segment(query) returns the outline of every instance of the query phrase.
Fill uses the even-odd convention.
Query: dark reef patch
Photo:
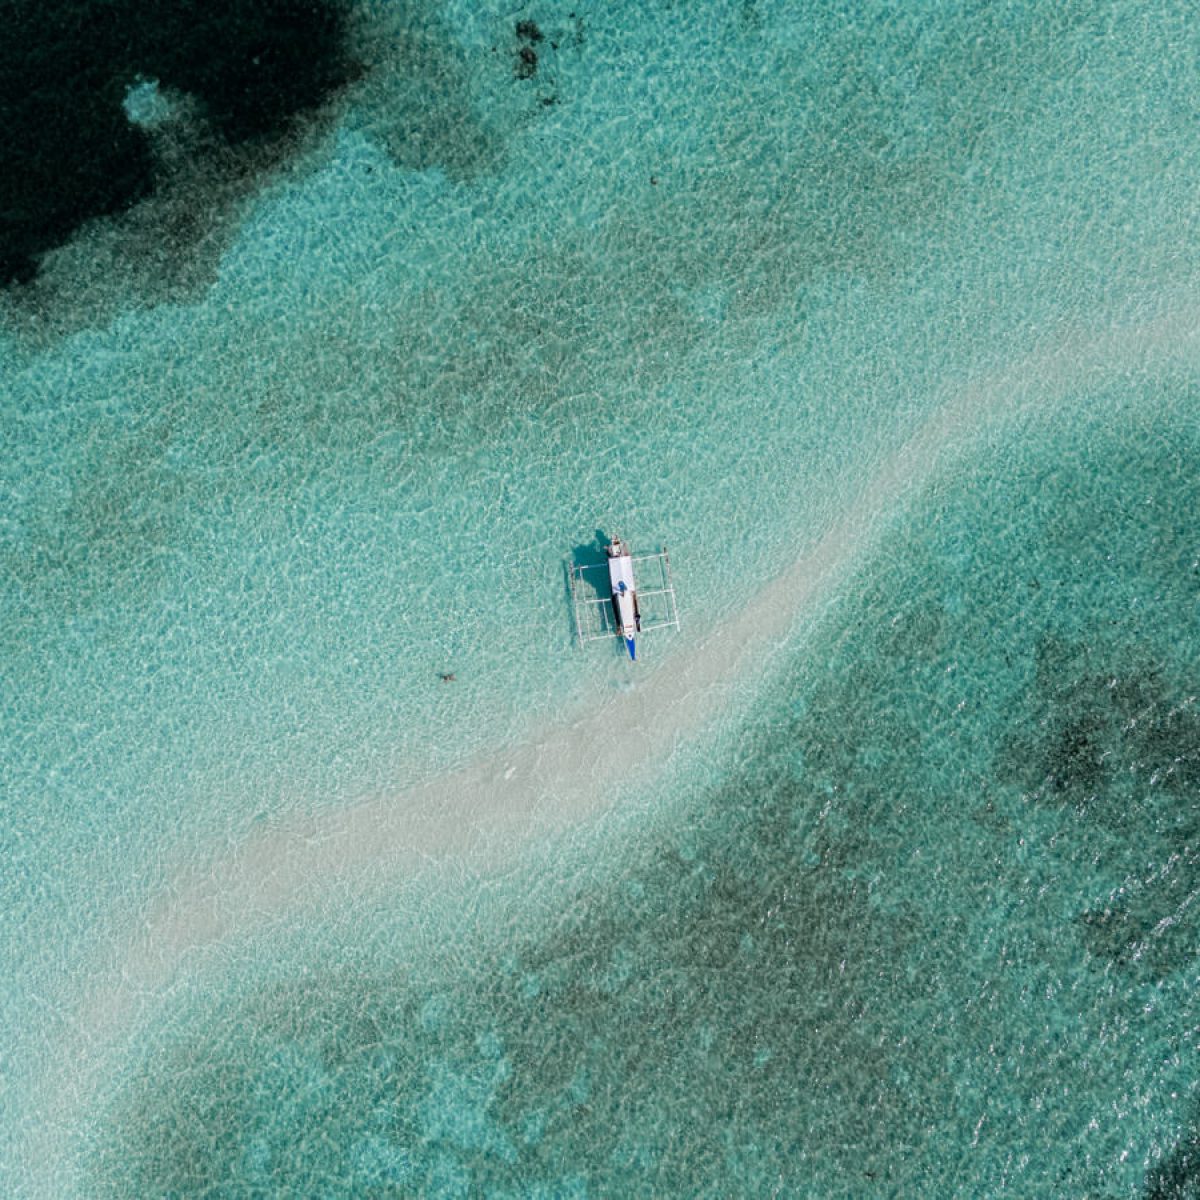
[[[1033,719],[1025,730],[1011,739],[1002,756],[1006,774],[1043,800],[1092,806],[1094,816],[1118,830],[1145,814],[1130,811],[1122,796],[1114,802],[1100,800],[1101,794],[1114,796],[1114,785],[1124,775],[1134,775],[1175,796],[1196,796],[1200,780],[1200,713],[1188,702],[1185,688],[1166,679],[1164,664],[1129,647],[1115,657],[1111,651],[1046,635],[1038,642]],[[1195,822],[1200,813],[1192,813],[1189,820]]]
[[[538,52],[533,48],[544,40],[544,36],[536,22],[526,19],[517,22],[515,28],[516,35],[519,43],[514,64],[514,76],[521,80],[534,78],[538,71]]]
[[[0,141],[0,283],[28,283],[36,277],[42,254],[71,240],[90,220],[124,213],[140,201],[177,185],[181,177],[193,185],[206,174],[193,161],[198,157],[220,174],[232,168],[259,173],[280,164],[298,119],[321,108],[362,71],[350,50],[348,8],[338,0],[131,0],[52,5],[22,0],[7,8],[5,36],[0,42],[0,111],[6,135]],[[189,125],[187,152],[193,168],[182,174],[161,159],[152,132],[132,119],[125,104],[129,89],[147,81],[183,99],[173,120]],[[163,233],[181,247],[202,237],[207,221],[196,216]],[[192,192],[187,199],[193,214],[205,212],[206,196]]]
[[[539,70],[548,62],[555,64],[560,45],[576,51],[584,42],[584,22],[572,11],[567,17],[566,23],[548,33],[534,19],[524,18],[515,22],[516,45],[513,54],[513,75],[519,82],[539,78]],[[548,85],[549,91],[539,95],[538,102],[544,107],[550,107],[559,102],[557,73],[551,69],[549,79],[545,79],[546,72],[542,71],[542,83]]]
[[[538,58],[536,51],[529,45],[518,48],[516,63],[514,67],[514,74],[519,79],[529,79],[537,74]]]
[[[1105,905],[1084,911],[1078,919],[1083,939],[1091,953],[1120,967],[1160,980],[1192,960],[1200,935],[1200,915],[1193,901],[1200,884],[1200,710],[1184,679],[1175,679],[1147,650],[1128,644],[1119,650],[1045,636],[1039,642],[1030,713],[997,756],[997,774],[1017,784],[1036,802],[1064,810],[1075,838],[1081,840],[1108,876],[1120,881]]]
[[[1193,1124],[1166,1159],[1155,1166],[1148,1173],[1142,1195],[1144,1200],[1200,1200],[1200,1129]]]

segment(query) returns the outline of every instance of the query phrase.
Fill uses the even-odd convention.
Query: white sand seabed
[[[757,690],[743,686],[748,674],[768,670],[772,647],[819,613],[834,586],[872,544],[888,516],[954,455],[1018,420],[1036,424],[1068,390],[1153,367],[1198,365],[1200,310],[1188,311],[1096,332],[1075,331],[1006,369],[945,392],[947,398],[924,424],[865,480],[853,503],[834,520],[817,543],[721,627],[700,631],[700,614],[694,617],[678,650],[630,688],[576,716],[539,730],[521,745],[434,779],[399,798],[386,797],[258,833],[203,873],[179,878],[158,899],[139,933],[93,983],[73,1017],[74,1043],[55,1046],[55,1064],[42,1081],[37,1146],[29,1148],[33,1177],[42,1177],[64,1148],[75,1114],[86,1110],[105,1064],[120,1054],[141,1018],[168,994],[173,977],[193,954],[245,934],[337,890],[413,878],[431,864],[459,860],[471,875],[496,869],[531,835],[570,827],[605,808],[612,793],[601,785],[606,760],[619,745],[624,774],[651,773],[680,743],[735,706],[747,707]]]

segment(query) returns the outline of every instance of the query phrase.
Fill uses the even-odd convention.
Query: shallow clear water
[[[118,222],[89,228],[5,301],[2,671],[5,1019],[4,1186],[17,1195],[738,1194],[1184,1195],[1193,1178],[1197,601],[1195,209],[1197,37],[1186,10],[1109,4],[936,10],[747,4],[684,12],[666,6],[509,12],[374,6],[355,16],[367,68],[284,168],[225,206],[209,242],[172,275],[127,263],[133,235]],[[646,643],[638,675],[606,648],[573,650],[563,565],[601,530],[671,545],[685,629]],[[584,740],[612,736],[612,762],[572,755],[571,722]]]

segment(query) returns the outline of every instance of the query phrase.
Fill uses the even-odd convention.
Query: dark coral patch
[[[1143,1194],[1144,1200],[1193,1200],[1200,1195],[1200,1129],[1192,1127],[1171,1154],[1148,1173]]]
[[[538,57],[535,51],[530,46],[523,46],[518,51],[516,64],[514,68],[514,73],[518,79],[530,79],[537,73]]]
[[[998,775],[1019,785],[1032,800],[1064,809],[1075,833],[1121,885],[1106,902],[1079,914],[1081,937],[1092,954],[1119,967],[1162,979],[1192,959],[1198,926],[1191,899],[1200,880],[1200,714],[1184,682],[1170,679],[1160,664],[1134,647],[1113,651],[1045,636],[1039,642],[1032,712],[996,758]]]
[[[1122,792],[1133,786],[1140,796],[1139,806],[1148,803],[1144,796],[1160,793],[1184,799],[1193,796],[1200,781],[1200,714],[1187,699],[1187,688],[1166,678],[1161,664],[1133,647],[1108,657],[1090,646],[1044,636],[1039,643],[1033,718],[1026,733],[1011,740],[1001,757],[1001,770],[1039,797],[1087,805],[1111,828],[1120,833],[1139,815],[1125,800],[1108,802],[1099,794]],[[1175,816],[1192,809],[1188,803]]]

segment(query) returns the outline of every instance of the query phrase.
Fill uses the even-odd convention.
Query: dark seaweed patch
[[[531,20],[522,20],[516,23],[515,29],[517,37],[523,44],[517,48],[514,69],[515,77],[522,80],[533,78],[538,71],[538,53],[533,47],[544,40],[544,36],[536,22]]]
[[[584,37],[583,22],[573,12],[568,15],[568,25],[552,31],[548,35],[536,21],[528,18],[519,20],[515,24],[517,43],[514,53],[513,68],[514,78],[523,81],[539,77],[539,69],[545,66],[545,55],[556,55],[561,45],[576,49],[582,45]],[[543,80],[551,89],[549,93],[537,97],[542,107],[550,107],[559,102],[556,73],[551,71],[549,80]]]
[[[530,79],[537,73],[538,59],[537,53],[529,46],[521,46],[517,52],[517,58],[514,73],[518,79]]]
[[[1200,1200],[1200,1132],[1194,1127],[1189,1129],[1165,1161],[1157,1165],[1148,1173],[1143,1192],[1143,1200]]]
[[[1190,961],[1200,935],[1200,915],[1193,900],[1200,885],[1200,711],[1184,685],[1169,678],[1161,664],[1134,645],[1113,652],[1046,636],[1039,642],[1031,719],[1021,722],[1021,732],[1008,739],[997,758],[998,774],[1019,784],[1035,801],[1069,811],[1074,832],[1107,875],[1121,881],[1105,904],[1085,911],[1078,917],[1083,940],[1092,953],[1118,966],[1160,978]]]
[[[1130,807],[1126,791],[1141,784],[1174,797],[1194,797],[1200,781],[1200,716],[1182,684],[1166,679],[1162,664],[1134,647],[1112,652],[1046,635],[1038,642],[1036,678],[1029,722],[1003,745],[997,762],[1001,773],[1041,800],[1085,805],[1115,830],[1145,816],[1145,798]],[[1193,802],[1173,815],[1192,829],[1196,818]]]
[[[1083,913],[1080,918],[1084,940],[1092,953],[1124,969],[1137,970],[1157,980],[1193,960],[1200,937],[1200,924],[1193,909],[1200,880],[1200,854],[1189,846],[1144,878],[1127,878],[1108,906]]]

